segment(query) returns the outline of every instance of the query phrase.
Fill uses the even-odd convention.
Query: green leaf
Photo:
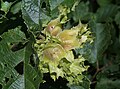
[[[74,11],[72,16],[75,21],[79,21],[79,19],[82,20],[89,20],[90,19],[92,14],[89,12],[89,10],[88,5],[90,4],[82,2],[80,3],[76,6],[75,11]]]
[[[95,40],[93,45],[95,46],[92,47],[92,51],[90,57],[91,60],[89,60],[93,63],[97,61],[95,60],[101,59],[101,58],[103,54],[107,48],[110,42],[111,37],[109,27],[107,24],[96,23],[92,23],[90,24],[91,26],[90,25],[91,28],[95,34]]]
[[[29,62],[30,62],[30,58],[33,53],[33,47],[32,49],[34,42],[34,37],[32,33],[30,33],[30,39],[25,49],[27,49],[25,51],[25,55],[24,60],[25,58],[24,65],[24,69],[25,83],[25,89],[38,89],[39,87],[39,85],[42,81],[42,76],[40,72],[40,70],[39,70],[35,67],[32,66]]]
[[[38,89],[39,87],[39,85],[42,81],[42,77],[39,73],[39,70],[34,70],[36,69],[29,64],[25,64],[25,69],[24,73],[25,77],[25,89]]]
[[[17,3],[11,7],[10,11],[14,14],[18,13],[21,9],[21,2],[19,2]]]
[[[78,1],[79,2],[81,0],[69,0],[69,3],[68,0],[64,0],[64,2],[62,4],[70,8],[72,8],[74,4],[74,3]]]
[[[112,0],[97,0],[97,3],[101,6],[109,5],[110,4]]]
[[[70,87],[70,89],[86,89],[81,86],[73,85],[68,87]]]
[[[6,1],[5,2],[1,1],[1,10],[5,12],[6,14],[8,12],[12,4],[13,3],[10,3]]]
[[[2,35],[2,39],[8,43],[16,43],[21,42],[26,40],[26,37],[24,33],[20,31],[21,27],[17,27],[17,28],[10,30],[6,33],[6,32]]]
[[[119,71],[119,65],[115,64],[111,65],[105,69],[112,73],[117,72],[115,71]]]
[[[9,84],[11,85],[4,88],[5,89],[25,89],[24,82],[24,76],[19,76],[19,77],[15,79],[13,83]]]
[[[98,9],[96,14],[97,22],[107,22],[105,21],[110,22],[111,22],[113,17],[115,16],[118,10],[118,9],[117,5],[115,5],[109,4],[111,5],[104,6]]]
[[[116,14],[115,19],[116,24],[118,24],[119,25],[119,29],[120,29],[120,11]]]
[[[26,24],[28,28],[34,32],[41,30],[42,26],[42,22],[43,23],[49,20],[51,18],[44,13],[43,12],[42,8],[41,10],[40,0],[23,0],[22,3],[22,14]]]
[[[49,0],[50,6],[51,11],[52,10],[59,6],[64,0]]]
[[[80,85],[85,88],[83,89],[90,89],[90,86],[91,82],[85,75],[85,79],[84,77],[82,84]]]
[[[10,30],[1,35],[2,39],[0,42],[0,83],[2,84],[3,88],[7,89],[4,87],[10,86],[12,87],[11,83],[12,84],[14,84],[15,81],[12,80],[17,80],[19,75],[19,73],[14,69],[15,67],[16,66],[21,62],[23,61],[25,52],[25,49],[23,49],[13,52],[12,51],[10,47],[11,47],[10,44],[14,42],[22,42],[24,37],[25,40],[25,36],[24,33],[20,31],[20,28],[17,28]],[[9,80],[6,84],[5,78],[8,78]],[[12,79],[11,77],[12,75]]]
[[[89,57],[91,53],[92,44],[88,43],[87,43],[82,47],[84,48],[80,48],[76,49],[75,50],[76,55],[80,55],[79,54],[83,56],[83,57],[89,61]]]
[[[120,86],[120,80],[113,80],[115,81],[105,78],[101,78],[101,79],[97,84],[96,89],[120,89],[119,84]]]

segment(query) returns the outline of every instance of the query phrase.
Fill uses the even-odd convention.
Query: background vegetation
[[[79,20],[83,23],[87,23],[89,27],[93,33],[94,37],[95,37],[93,45],[85,45],[84,49],[75,50],[76,55],[80,54],[84,56],[87,60],[85,61],[85,65],[90,65],[89,69],[84,74],[90,81],[85,80],[81,86],[73,86],[69,88],[72,89],[120,89],[119,84],[120,86],[120,29],[120,0],[77,0],[62,0],[8,0],[1,0],[0,3],[0,89],[69,89],[66,85],[68,81],[62,78],[60,78],[54,82],[50,77],[49,74],[44,74],[45,83],[41,83],[42,81],[42,75],[38,68],[38,63],[39,59],[37,58],[37,54],[33,46],[35,42],[35,36],[42,30],[43,30],[42,26],[43,22],[45,24],[59,15],[58,8],[59,5],[65,5],[71,8],[75,5],[75,9],[68,14],[68,18],[71,20],[65,25],[66,29],[77,25]]]

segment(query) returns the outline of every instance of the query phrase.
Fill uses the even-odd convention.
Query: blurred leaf
[[[76,55],[80,55],[79,54],[83,56],[86,60],[91,61],[89,59],[90,53],[91,55],[92,44],[88,43],[87,43],[82,47],[84,48],[80,48],[76,49],[75,50]]]
[[[10,11],[14,14],[18,13],[21,9],[21,2],[20,2],[16,3],[16,4],[12,6]]]
[[[73,6],[76,1],[81,1],[79,0],[69,0],[69,3],[68,0],[64,0],[63,4],[70,8],[74,7]]]
[[[68,87],[70,87],[70,89],[86,89],[81,86],[73,85]]]
[[[116,53],[114,54],[118,53],[118,55],[120,51],[120,47],[119,44],[120,46],[119,39],[118,38],[114,38],[116,39],[112,40],[112,45],[110,45],[108,51],[111,53]]]
[[[105,69],[112,73],[119,71],[119,65],[115,64],[111,65]]]
[[[59,14],[59,12],[58,8],[56,8],[50,12],[51,18],[57,18]]]
[[[45,21],[50,19],[49,16],[46,15],[41,8],[40,4],[40,0],[22,0],[22,11],[23,17],[28,28],[34,32],[41,30],[42,26],[42,23],[46,22]]]
[[[115,16],[118,10],[118,9],[117,5],[115,5],[109,4],[109,5],[101,7],[97,10],[96,14],[97,22],[111,22],[113,17]]]
[[[96,60],[101,59],[101,58],[103,54],[107,48],[110,42],[111,37],[109,28],[106,24],[96,23],[90,23],[90,26],[93,31],[95,34],[95,38],[94,45],[92,49],[92,51],[90,57],[91,61],[89,61],[93,63],[96,62]]]
[[[97,0],[97,3],[101,6],[109,5],[110,4],[112,0]]]
[[[20,28],[16,28],[11,30],[7,32],[6,31],[3,35],[2,33],[2,37],[1,35],[2,39],[0,42],[0,82],[3,86],[3,89],[6,88],[4,89],[9,89],[5,87],[11,86],[11,88],[15,83],[13,82],[17,81],[19,74],[14,68],[16,66],[21,62],[23,61],[25,52],[25,49],[17,50],[19,51],[13,52],[11,51],[10,44],[14,42],[22,42],[24,37],[24,39],[26,38],[24,34],[24,32],[23,34],[20,30]],[[6,78],[8,78],[9,79],[7,83],[5,79]],[[22,80],[21,82],[23,82]],[[12,83],[13,85],[11,85]],[[16,89],[18,89],[17,87]]]
[[[4,2],[1,0],[1,10],[5,12],[6,14],[8,12],[12,4],[13,3],[10,3],[6,1]]]
[[[120,32],[119,34],[119,45],[120,43]]]
[[[49,1],[51,4],[51,5],[55,3],[57,3],[57,4],[56,6],[55,4],[55,8],[51,10],[53,11],[49,12],[51,13],[51,17],[53,18],[57,18],[59,14],[59,11],[57,7],[60,5],[65,6],[71,8],[73,7],[74,3],[75,2],[80,0],[69,0],[69,3],[68,0],[64,0],[60,1],[61,0],[58,1],[59,0],[56,1],[54,0],[50,0],[55,2],[53,3],[52,3]],[[59,2],[58,4],[57,1]]]
[[[82,87],[84,87],[84,89],[90,89],[90,82],[91,82],[86,76],[83,80],[83,82],[81,84]]]
[[[115,19],[116,22],[119,26],[119,30],[120,28],[120,11],[116,14]]]
[[[7,20],[7,19],[4,15],[0,14],[0,24]],[[1,26],[0,25],[0,27],[1,27]],[[1,30],[2,30],[2,29],[1,28]]]
[[[117,2],[115,3],[119,5],[120,4],[120,0],[114,0]]]
[[[64,0],[49,0],[50,6],[51,11],[52,10],[59,6]]]
[[[75,21],[79,21],[79,19],[82,20],[89,20],[90,19],[92,14],[89,12],[89,6],[88,8],[89,3],[80,2],[77,6],[76,5],[75,11],[74,11],[72,16]]]
[[[96,89],[120,89],[119,84],[120,86],[120,80],[112,80],[105,78],[101,78],[99,82],[97,84]]]

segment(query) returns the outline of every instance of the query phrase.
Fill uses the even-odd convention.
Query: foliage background
[[[39,89],[37,88],[44,89],[69,89],[66,84],[68,82],[64,79],[60,78],[55,82],[49,77],[49,74],[44,74],[44,78],[47,82],[40,85],[42,81],[42,75],[37,67],[38,61],[37,55],[34,49],[33,45],[35,41],[35,37],[42,29],[41,23],[46,23],[52,19],[56,18],[59,13],[57,7],[61,4],[66,5],[71,8],[76,0],[21,0],[1,0],[0,3],[0,59],[0,89]],[[77,6],[75,6],[75,10],[71,11],[68,15],[70,20],[64,27],[69,28],[76,25],[80,19],[82,23],[88,23],[89,28],[91,29],[95,37],[94,45],[85,45],[84,49],[80,49],[75,51],[76,55],[81,53],[87,60],[84,64],[91,66],[85,74],[91,81],[90,86],[91,89],[120,89],[119,84],[120,86],[120,29],[120,0],[80,0]],[[89,89],[89,83],[84,80],[83,86],[74,86],[70,89]],[[87,83],[87,88],[86,86]]]

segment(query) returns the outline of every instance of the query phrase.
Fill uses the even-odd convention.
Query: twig
[[[99,68],[99,61],[97,59],[96,66],[97,68],[95,73],[92,78],[92,82],[94,80],[98,73],[107,67],[111,65],[112,65],[111,59],[106,65],[102,66],[104,67]]]
[[[94,80],[96,76],[99,72],[100,71],[99,66],[99,61],[97,60],[96,64],[97,68],[95,73],[92,78],[92,82]]]

